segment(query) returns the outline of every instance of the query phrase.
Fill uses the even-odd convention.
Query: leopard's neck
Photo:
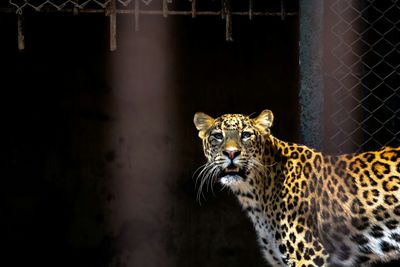
[[[264,173],[253,171],[249,173],[244,182],[231,186],[231,188],[238,198],[240,203],[244,209],[250,212],[263,213],[268,217],[269,209],[274,209],[279,208],[268,204],[274,202],[279,198],[284,198],[285,168],[287,168],[285,164],[288,157],[284,151],[284,147],[291,144],[282,141],[270,135],[265,139],[264,150],[263,165],[265,169]]]
[[[279,244],[275,241],[282,237],[277,236],[277,229],[282,226],[277,224],[281,218],[276,217],[283,213],[276,212],[281,209],[282,202],[287,201],[287,192],[285,188],[286,179],[285,174],[286,163],[288,159],[283,148],[290,144],[279,140],[273,136],[269,136],[266,140],[264,146],[264,155],[262,164],[264,164],[266,170],[264,174],[250,173],[246,180],[235,188],[230,187],[236,195],[242,207],[247,213],[253,224],[257,234],[260,246],[261,246],[264,256],[269,262],[275,266],[280,266],[284,264],[281,260],[282,256],[279,250]]]

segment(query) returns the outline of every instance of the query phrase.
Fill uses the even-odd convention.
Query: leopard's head
[[[263,158],[265,140],[269,135],[273,120],[273,113],[269,110],[264,110],[260,115],[254,118],[240,114],[225,114],[215,119],[201,112],[196,113],[194,117],[194,124],[199,132],[198,135],[202,140],[204,153],[208,161],[201,170],[199,174],[200,182],[200,187],[208,183],[214,183],[219,181],[224,185],[236,185],[245,182],[247,177],[257,172],[262,172],[264,167]]]

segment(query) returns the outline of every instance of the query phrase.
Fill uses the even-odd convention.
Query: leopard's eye
[[[242,134],[241,138],[243,139],[247,139],[251,137],[252,133],[247,131],[243,131],[245,132],[242,132]]]
[[[222,140],[224,136],[223,135],[222,133],[218,132],[214,133],[211,135],[211,136],[218,140]]]

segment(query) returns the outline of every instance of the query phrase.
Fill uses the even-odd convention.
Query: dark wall
[[[283,21],[278,18],[233,18],[233,43],[224,42],[224,22],[218,17],[181,18],[141,17],[141,31],[134,32],[131,18],[119,18],[118,23],[118,51],[108,52],[107,21],[103,16],[42,15],[35,14],[26,17],[26,51],[17,52],[15,16],[1,14],[2,41],[0,45],[3,131],[3,167],[1,192],[3,207],[1,234],[9,266],[39,263],[43,266],[263,266],[252,226],[231,194],[215,185],[215,196],[209,191],[200,204],[196,199],[194,172],[204,161],[200,142],[192,122],[193,114],[200,110],[215,116],[228,112],[253,114],[269,107],[275,114],[276,122],[272,132],[280,138],[291,141],[298,140],[298,109],[297,105],[298,63],[297,57],[298,27],[297,17],[289,17]]]

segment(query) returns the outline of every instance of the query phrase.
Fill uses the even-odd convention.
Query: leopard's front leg
[[[279,250],[282,256],[282,260],[287,266],[294,267],[303,267],[324,266],[328,266],[329,255],[318,238],[312,234],[311,230],[305,229],[299,234],[296,230],[290,231],[289,229],[289,234],[284,237],[281,241],[279,245]]]

